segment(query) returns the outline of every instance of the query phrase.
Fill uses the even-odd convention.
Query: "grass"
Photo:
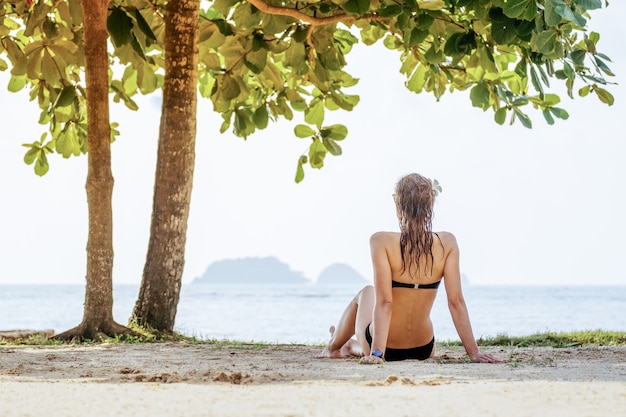
[[[477,342],[479,346],[514,348],[529,347],[547,347],[564,348],[582,346],[611,346],[626,345],[626,332],[597,330],[566,332],[549,332],[537,333],[526,336],[514,336],[502,335],[486,338],[479,338]],[[298,344],[283,344],[264,342],[228,340],[221,340],[208,338],[204,339],[196,336],[187,336],[177,333],[170,335],[162,335],[158,337],[148,333],[142,332],[143,336],[139,337],[133,336],[125,336],[105,339],[99,342],[106,343],[144,343],[183,342],[191,344],[209,344],[219,348],[250,350],[261,349],[272,347],[298,346]],[[9,341],[0,339],[0,345],[63,345],[67,343],[38,336],[33,336],[26,339],[18,339]],[[461,346],[461,341],[446,341],[437,343],[443,346]],[[80,344],[86,344],[97,343],[92,341],[85,341]]]
[[[520,347],[546,347],[563,348],[581,346],[609,346],[626,345],[626,332],[597,330],[590,330],[586,331],[566,332],[547,332],[537,333],[526,336],[518,336],[498,335],[494,337],[484,338],[480,337],[477,341],[479,346]],[[444,342],[441,345],[454,346],[459,346],[462,344],[458,341]]]

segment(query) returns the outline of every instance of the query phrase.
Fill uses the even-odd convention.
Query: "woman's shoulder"
[[[370,243],[384,243],[398,241],[400,237],[400,233],[396,232],[383,231],[379,231],[374,233],[370,237]]]
[[[400,233],[399,232],[385,231],[376,231],[378,232],[374,232],[371,236],[371,238],[382,239],[386,239],[390,238],[399,237]]]
[[[456,238],[454,234],[450,232],[446,231],[438,231],[436,232],[432,232],[435,234],[442,240],[456,241]]]
[[[435,234],[439,239],[443,245],[444,247],[449,248],[458,246],[456,238],[454,234],[450,232],[444,231],[437,231],[439,232],[434,232]]]

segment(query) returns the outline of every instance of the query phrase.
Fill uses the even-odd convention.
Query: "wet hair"
[[[424,271],[428,273],[428,267],[432,271],[434,260],[432,252],[433,238],[432,230],[433,204],[436,193],[433,189],[433,184],[431,180],[418,174],[414,173],[403,177],[397,182],[395,193],[395,200],[401,233],[400,242],[402,258],[403,272],[408,270],[410,276],[420,269],[420,262],[425,260]]]

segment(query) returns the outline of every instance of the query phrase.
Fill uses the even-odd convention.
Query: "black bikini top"
[[[427,284],[413,284],[401,282],[396,281],[392,280],[392,288],[395,287],[405,288],[426,289],[436,289],[440,286],[441,280],[433,283]]]

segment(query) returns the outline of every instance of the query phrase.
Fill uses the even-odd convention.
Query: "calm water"
[[[252,285],[183,285],[178,311],[176,329],[181,333],[207,338],[288,343],[318,343],[328,340],[328,326],[335,323],[347,303],[360,287],[299,285],[290,286]],[[564,331],[597,329],[626,331],[626,286],[574,287],[534,287],[478,286],[467,285],[464,291],[475,336],[524,335],[541,331]],[[0,289],[0,330],[18,329],[53,329],[60,332],[78,324],[82,317],[84,290],[83,286],[67,285],[2,285]],[[440,288],[432,315],[437,340],[458,340],[447,307],[445,291]],[[137,286],[124,285],[114,287],[114,318],[121,323],[127,323],[138,293]]]

